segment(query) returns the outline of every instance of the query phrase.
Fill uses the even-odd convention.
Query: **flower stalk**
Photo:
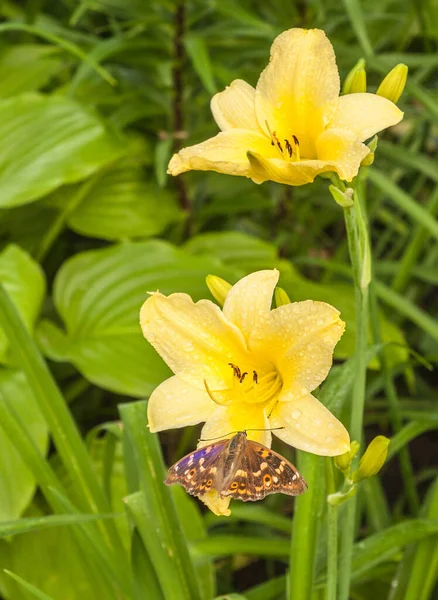
[[[371,280],[371,256],[367,224],[361,206],[361,202],[356,184],[354,188],[354,205],[343,209],[348,241],[349,252],[354,281],[356,314],[356,333],[355,354],[356,366],[352,397],[352,403],[350,427],[350,434],[352,438],[360,442],[362,438],[367,363],[366,358],[368,327],[368,287]],[[339,600],[348,600],[350,587],[352,553],[354,538],[356,507],[356,498],[354,494],[347,504],[344,525],[342,529],[339,587]]]

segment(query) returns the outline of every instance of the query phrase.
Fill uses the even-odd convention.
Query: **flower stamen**
[[[294,135],[292,135],[293,143],[293,148],[295,155],[295,159],[296,161],[300,161],[300,150],[299,146],[300,146],[298,138]]]

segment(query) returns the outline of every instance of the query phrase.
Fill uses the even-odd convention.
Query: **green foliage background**
[[[433,368],[438,359],[437,293],[438,273],[438,172],[436,158],[438,139],[438,6],[436,0],[397,3],[390,0],[298,1],[172,0],[10,0],[0,5],[0,282],[4,290],[0,296],[0,593],[5,600],[56,600],[214,598],[281,599],[286,595],[293,504],[288,497],[274,496],[254,506],[235,506],[229,520],[203,513],[195,500],[161,485],[164,469],[156,437],[147,433],[145,398],[170,372],[142,337],[138,325],[138,311],[149,290],[188,292],[195,300],[208,296],[204,277],[211,272],[233,282],[253,270],[277,267],[281,273],[280,283],[293,301],[310,298],[329,302],[340,310],[348,329],[336,349],[337,364],[319,395],[347,423],[353,373],[355,331],[354,297],[342,211],[329,195],[326,180],[296,188],[196,171],[170,180],[165,169],[174,150],[206,139],[218,131],[209,111],[210,97],[238,77],[255,85],[276,35],[289,27],[324,28],[335,48],[342,80],[360,57],[366,57],[368,89],[374,92],[384,75],[399,61],[409,65],[410,79],[399,105],[406,112],[403,122],[380,136],[374,165],[366,171],[361,190],[366,198],[374,261],[372,316],[365,420],[367,441],[381,432],[391,438],[390,461],[380,475],[361,484],[350,596],[355,599],[425,600],[434,597],[438,564],[438,415]],[[295,600],[325,598],[327,525],[324,464],[321,458],[315,482],[322,492],[314,518],[318,523],[314,585]],[[198,429],[161,436],[167,464],[195,447]],[[395,419],[388,406],[388,395],[396,399]],[[292,460],[291,450],[283,445],[278,449]]]

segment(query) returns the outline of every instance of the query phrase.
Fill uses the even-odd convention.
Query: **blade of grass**
[[[310,600],[312,596],[318,531],[322,505],[324,496],[323,473],[324,466],[322,458],[303,452],[298,452],[298,468],[305,478],[308,485],[308,491],[295,499],[294,515],[292,525],[292,534],[290,550],[288,585],[288,597],[292,600]]]
[[[71,515],[51,515],[42,517],[28,518],[23,518],[11,521],[0,522],[0,538],[22,534],[31,531],[35,531],[53,527],[74,525],[90,521],[95,521],[101,519],[115,518],[122,515],[113,514],[105,515],[95,515],[73,514]]]
[[[71,480],[82,506],[88,512],[99,514],[112,512],[101,489],[88,452],[62,395],[35,343],[31,338],[5,289],[0,284],[0,324],[8,339],[12,351],[19,361],[41,411],[46,421],[58,452]],[[128,571],[127,559],[123,551],[123,545],[117,530],[111,521],[101,521],[101,528],[103,536],[115,557],[119,569]],[[58,488],[58,481],[49,482]],[[49,473],[45,468],[45,477]]]
[[[13,22],[0,24],[0,32],[7,31],[23,31],[42,38],[62,48],[85,63],[106,81],[113,86],[117,83],[116,79],[105,69],[90,57],[76,45],[52,33],[31,25],[20,23],[11,23]]]
[[[55,513],[62,514],[70,513],[79,514],[79,512],[66,497],[66,491],[50,465],[34,443],[23,423],[12,407],[7,404],[0,395],[0,418],[3,429],[19,453],[23,461],[32,473],[49,505]],[[95,569],[95,564],[100,566],[100,571],[106,573],[107,577],[104,584],[106,589],[114,584],[125,591],[129,589],[129,583],[126,572],[119,570],[114,558],[104,540],[100,531],[95,523],[82,523],[73,529],[76,544],[78,548],[85,549],[86,560],[83,561],[85,569],[89,571],[89,576],[92,577]],[[108,598],[115,597],[114,590],[110,588],[106,591]]]
[[[200,559],[205,556],[219,557],[240,554],[245,554],[253,556],[270,557],[286,559],[289,553],[290,543],[286,538],[282,538],[278,536],[273,536],[269,538],[263,537],[235,535],[229,534],[222,534],[220,535],[212,535],[205,539],[192,542],[191,547],[192,556],[196,559]]]
[[[438,527],[436,527],[434,539],[425,539],[417,546],[414,557],[408,585],[404,598],[406,600],[428,600],[431,596],[435,583],[438,578]],[[430,520],[431,526],[438,523],[438,477],[434,483],[427,504],[427,516]]]
[[[147,598],[151,600],[165,600],[164,596],[150,557],[144,544],[138,527],[138,523],[142,524],[142,529],[145,522],[142,513],[144,505],[143,495],[140,491],[127,497],[125,501],[126,508],[128,516],[133,526],[131,538],[131,563],[132,571],[134,600],[143,600]],[[148,535],[147,530],[143,530],[143,535]]]
[[[420,203],[418,202],[391,181],[392,180],[376,168],[369,169],[368,178],[376,187],[386,194],[389,199],[404,212],[415,222],[422,226],[427,231],[436,239],[438,239],[438,223],[435,219],[431,217],[430,213],[422,207]]]
[[[411,441],[423,433],[438,428],[438,423],[435,421],[431,422],[427,420],[422,421],[412,421],[406,425],[395,435],[391,439],[388,451],[387,462],[400,451],[400,449],[407,445]]]
[[[402,420],[399,401],[398,397],[387,358],[386,349],[382,349],[379,355],[379,360],[381,371],[384,381],[385,394],[388,402],[389,416],[394,432],[397,433],[402,429]],[[420,503],[417,489],[415,484],[414,473],[407,445],[399,448],[399,459],[402,476],[411,512],[415,516],[419,513]],[[378,314],[379,309],[375,293],[374,282],[372,282],[370,288],[370,312],[374,341],[378,344],[382,342],[382,338],[380,325]]]
[[[40,590],[31,584],[12,572],[4,568],[4,572],[13,579],[34,596],[40,600],[54,600],[53,598],[44,593]]]
[[[403,292],[407,285],[412,273],[412,271],[420,255],[428,240],[427,232],[425,231],[424,227],[417,225],[408,246],[405,250],[399,263],[399,267],[392,281],[392,289],[397,292]],[[428,202],[426,209],[432,221],[438,209],[438,187],[437,187]]]
[[[143,492],[143,505],[141,514],[136,505],[137,515],[141,515],[142,520],[137,524],[143,540],[153,563],[160,585],[167,600],[200,599],[200,594],[193,567],[181,526],[179,522],[169,489],[162,483],[165,477],[165,470],[157,437],[149,432],[146,425],[147,404],[143,401],[119,405],[120,412],[133,456],[140,483],[140,488]]]
[[[344,0],[343,2],[353,28],[365,57],[372,57],[374,53],[366,28],[361,6],[358,0]]]

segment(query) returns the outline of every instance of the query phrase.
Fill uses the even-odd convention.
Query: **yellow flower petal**
[[[274,432],[276,436],[285,442],[299,449],[319,455],[328,456],[335,456],[350,451],[350,441],[348,433],[344,426],[310,393],[291,402],[278,402],[270,418],[271,427],[285,427]]]
[[[211,415],[214,411],[216,406],[208,395],[206,391],[198,389],[184,382],[175,376],[166,380],[155,389],[148,402],[148,422],[151,433],[169,429],[194,425],[201,422],[205,422]]]
[[[228,293],[224,304],[223,311],[224,315],[242,331],[247,340],[252,329],[259,318],[270,312],[274,290],[279,278],[279,272],[275,269],[272,270],[264,270],[255,272],[239,280],[231,289]]]
[[[223,436],[230,438],[238,432],[247,430],[247,435],[249,439],[260,442],[266,446],[270,447],[271,443],[271,433],[269,429],[271,426],[261,405],[248,404],[243,403],[235,403],[230,406],[217,406],[211,416],[206,422],[202,430],[198,448],[207,445],[212,441]],[[252,429],[263,430],[261,431],[255,431]]]
[[[401,121],[403,117],[403,113],[395,104],[383,97],[368,93],[358,93],[356,94],[350,94],[340,97],[336,111],[329,125],[328,129],[344,129],[354,134],[358,141],[364,141],[370,138],[381,130],[394,125]]]
[[[242,333],[226,319],[219,307],[207,300],[202,300],[196,303],[186,294],[176,293],[167,297],[157,292],[150,296],[142,306],[140,314],[140,322],[144,335],[176,375],[185,382],[193,385],[201,390],[205,390],[204,379],[212,389],[222,389],[230,387],[233,377],[229,362],[245,362],[239,358],[245,351],[245,343]]]
[[[345,324],[339,317],[339,311],[327,303],[308,300],[284,305],[272,310],[258,321],[252,332],[249,342],[249,350],[262,356],[274,363],[283,380],[284,387],[279,400],[286,402],[296,399],[313,390],[326,378],[332,363],[333,351],[345,328]]]
[[[295,186],[303,185],[312,182],[318,174],[329,171],[336,171],[336,165],[334,161],[330,162],[318,160],[307,160],[296,162],[290,162],[276,158],[267,158],[255,152],[248,152],[248,158],[252,168],[252,173],[250,176],[254,182],[259,184],[265,181],[270,180],[288,185]]]
[[[226,174],[251,177],[251,168],[247,156],[248,151],[259,152],[266,156],[276,156],[276,152],[267,137],[261,133],[244,129],[231,129],[220,133],[216,136],[196,145],[182,149],[179,153],[173,156],[168,167],[168,174],[175,175],[194,169],[199,170],[210,170]]]
[[[339,174],[340,178],[346,181],[351,181],[357,174],[363,159],[370,153],[370,149],[364,144],[358,141],[354,134],[344,129],[328,129],[319,136],[316,143],[318,158],[322,160],[330,161],[336,166],[335,170]]]
[[[222,131],[235,128],[253,130],[261,133],[255,111],[255,89],[243,80],[235,80],[224,91],[217,94],[211,99],[211,109],[215,120]]]
[[[293,134],[299,139],[302,158],[316,159],[315,140],[329,122],[336,109],[340,88],[339,76],[333,47],[322,30],[291,29],[278,36],[272,45],[270,63],[262,73],[256,87],[256,113],[261,128],[267,132],[266,121],[272,131],[276,131],[279,140],[290,139]]]
[[[231,499],[230,497],[220,498],[216,490],[212,489],[208,493],[201,496],[199,498],[212,512],[218,516],[228,516],[231,514],[231,510],[228,508],[230,503]]]

